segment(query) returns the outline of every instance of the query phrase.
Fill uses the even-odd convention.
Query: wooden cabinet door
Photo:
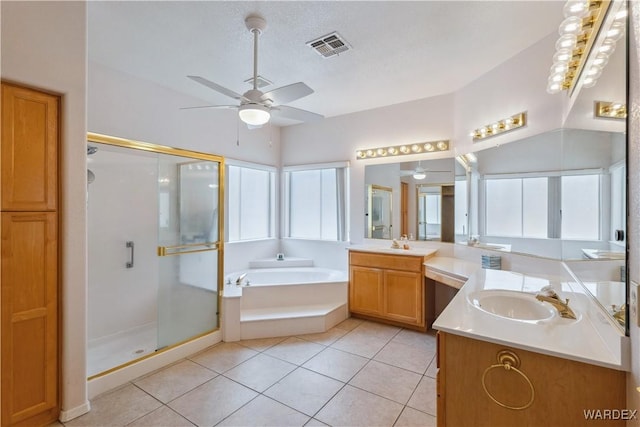
[[[1,217],[2,237],[0,286],[2,326],[1,334],[2,364],[2,425],[33,425],[44,424],[58,418],[58,292],[57,285],[58,271],[57,214],[52,212],[3,212]]]
[[[355,266],[350,266],[350,273],[349,300],[349,308],[351,312],[364,314],[379,315],[382,313],[382,304],[384,279],[383,270],[375,268]]]
[[[52,211],[57,209],[58,143],[58,121],[59,97],[14,85],[2,83],[2,117],[1,178],[2,191],[1,202],[2,211]]]
[[[424,326],[424,305],[422,276],[420,273],[403,271],[389,270],[385,270],[384,277],[383,313],[388,319],[419,326]]]

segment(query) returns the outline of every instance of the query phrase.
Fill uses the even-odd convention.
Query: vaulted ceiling
[[[449,93],[459,89],[527,47],[556,31],[562,19],[563,1],[239,1],[93,1],[88,6],[89,60],[204,100],[203,104],[228,104],[234,101],[188,79],[186,75],[199,75],[241,94],[251,87],[245,82],[253,73],[253,40],[243,21],[250,14],[258,14],[266,19],[268,27],[259,39],[258,74],[273,82],[265,91],[302,80],[316,92],[288,105],[318,113],[329,117]],[[351,50],[330,58],[321,57],[305,43],[336,31],[350,44]]]

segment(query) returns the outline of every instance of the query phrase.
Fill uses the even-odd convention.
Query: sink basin
[[[499,290],[486,290],[473,293],[468,298],[470,303],[477,308],[488,313],[505,318],[523,321],[536,321],[549,319],[556,314],[555,308],[545,303],[536,300],[535,295],[523,292]]]

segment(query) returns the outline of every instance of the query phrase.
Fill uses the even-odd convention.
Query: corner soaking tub
[[[263,268],[238,271],[226,275],[223,296],[223,337],[225,341],[316,333],[324,332],[347,318],[348,280],[347,273],[343,271],[314,267],[290,267],[286,268]],[[237,278],[245,274],[241,286],[236,285]]]

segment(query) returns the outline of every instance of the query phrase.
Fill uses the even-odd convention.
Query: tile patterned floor
[[[424,334],[396,327],[354,319],[348,319],[326,333],[225,343],[220,343],[204,351],[95,398],[91,403],[92,411],[63,425],[71,427],[84,426],[336,426],[436,426],[435,346],[435,333]]]

